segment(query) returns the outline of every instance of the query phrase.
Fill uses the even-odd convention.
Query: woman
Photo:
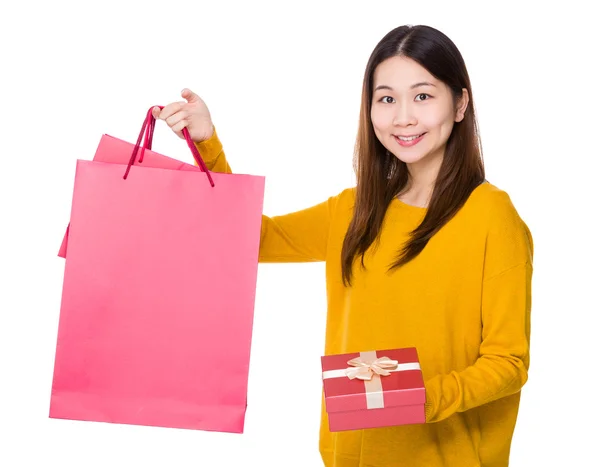
[[[332,354],[414,346],[418,351],[426,388],[426,424],[329,433],[327,415],[322,406],[320,452],[327,467],[454,466],[506,466],[517,415],[521,389],[528,377],[533,243],[530,231],[519,216],[507,193],[485,180],[469,76],[459,51],[448,37],[429,26],[401,26],[388,33],[375,48],[365,69],[359,130],[355,154],[357,185],[318,205],[283,216],[263,217],[260,256],[262,262],[326,261],[328,310],[325,353]],[[176,102],[154,111],[154,116],[165,120],[179,136],[186,126],[211,171],[231,172],[205,103],[189,90],[182,91],[186,102]]]

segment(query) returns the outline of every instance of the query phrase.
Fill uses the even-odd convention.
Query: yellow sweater
[[[352,215],[355,190],[350,188],[313,207],[286,215],[263,218],[259,260],[263,262],[294,262],[325,261],[328,305],[325,354],[331,354],[413,346],[417,348],[426,386],[426,424],[333,433],[329,432],[325,407],[321,407],[320,451],[326,467],[378,467],[507,466],[512,436],[517,416],[521,389],[528,377],[533,243],[530,231],[518,214],[507,193],[486,181],[474,190],[467,202],[454,218],[439,231],[416,259],[392,274],[386,268],[411,231],[418,225],[426,210],[395,199],[388,208],[379,245],[373,246],[365,257],[366,270],[355,269],[353,287],[346,289],[342,284],[340,258],[343,240]],[[210,171],[232,173],[215,130],[211,139],[196,145]]]

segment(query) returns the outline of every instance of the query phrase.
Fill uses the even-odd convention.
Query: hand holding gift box
[[[425,388],[416,348],[396,349],[351,353],[326,356],[321,358],[326,409],[329,417],[329,427],[331,432],[420,423],[425,423]]]

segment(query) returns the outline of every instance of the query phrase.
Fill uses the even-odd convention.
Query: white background
[[[371,51],[383,35],[400,24],[429,24],[445,32],[460,48],[469,69],[482,133],[487,179],[507,192],[532,231],[535,243],[530,381],[525,386],[512,449],[511,466],[598,465],[598,350],[598,201],[598,135],[600,128],[597,66],[600,38],[588,2],[568,1],[549,8],[547,2],[297,2],[177,2],[168,8],[164,2],[3,2],[0,11],[0,227],[0,466],[127,466],[239,466],[244,462],[264,466],[319,466],[318,433],[321,383],[319,373],[325,322],[324,265],[260,265],[245,434],[240,435],[68,421],[48,419],[48,413],[64,263],[56,254],[68,220],[76,158],[91,159],[102,132],[134,142],[147,107],[179,100],[182,87],[190,87],[206,100],[234,171],[267,176],[265,213],[279,214],[310,206],[354,184],[351,161],[358,116],[363,71]],[[191,163],[187,147],[163,124],[157,125],[155,150]],[[301,370],[302,376],[273,372],[292,361]]]

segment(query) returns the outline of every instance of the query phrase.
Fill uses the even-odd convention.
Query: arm
[[[280,216],[270,217],[263,215],[262,220],[259,262],[304,262],[325,261],[330,224],[338,197],[331,197],[326,201],[306,209]],[[195,144],[209,170],[222,173],[232,173],[231,169],[225,155],[222,144],[218,136],[215,128],[211,137],[206,140]]]
[[[435,422],[445,419],[457,412],[462,412],[513,394],[521,390],[528,378],[531,299],[531,283],[533,268],[533,240],[529,230],[519,217],[506,194],[502,191],[499,205],[491,210],[490,228],[487,239],[481,309],[483,326],[479,357],[474,364],[461,371],[454,371],[445,375],[438,375],[426,381],[426,422]]]

